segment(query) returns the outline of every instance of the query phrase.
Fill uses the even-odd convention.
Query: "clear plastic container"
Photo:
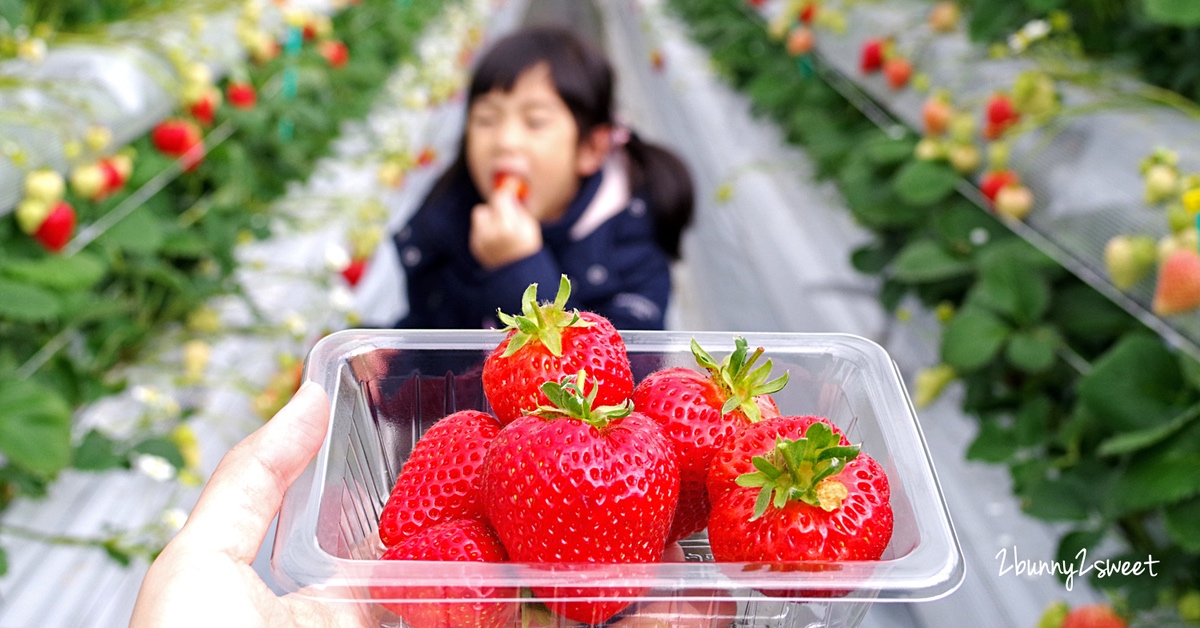
[[[555,587],[566,596],[570,587],[586,586],[589,591],[640,588],[650,591],[610,623],[617,625],[713,625],[854,628],[874,601],[930,601],[954,592],[964,577],[963,557],[917,419],[894,363],[881,347],[865,339],[850,335],[743,333],[751,347],[764,346],[776,373],[790,372],[790,383],[774,397],[783,413],[825,415],[881,464],[889,476],[895,523],[892,539],[880,561],[832,563],[815,569],[810,565],[762,565],[713,562],[703,532],[681,542],[685,561],[648,564],[565,565],[465,562],[382,561],[377,521],[401,467],[421,434],[445,414],[464,409],[487,409],[480,376],[483,360],[503,337],[496,331],[348,331],[329,335],[313,348],[306,363],[306,377],[323,385],[330,395],[332,410],[329,433],[316,459],[286,494],[272,556],[272,569],[280,585],[329,604],[367,611],[384,626],[403,626],[401,619],[381,609],[368,592],[372,587],[471,587],[476,589],[525,590],[530,586]],[[696,367],[688,345],[693,337],[718,360],[733,350],[735,333],[623,332],[636,382],[654,370],[671,366]],[[668,619],[662,624],[638,623],[650,616]],[[497,597],[479,597],[478,602],[497,602]],[[687,616],[713,615],[713,622]]]

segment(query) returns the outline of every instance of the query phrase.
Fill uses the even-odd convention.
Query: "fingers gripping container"
[[[608,625],[743,626],[855,628],[873,602],[934,600],[953,592],[964,578],[963,557],[917,418],[894,363],[880,346],[850,335],[743,333],[751,347],[764,346],[777,375],[789,371],[790,383],[774,396],[783,415],[822,414],[881,464],[890,479],[894,534],[880,561],[782,564],[714,563],[703,532],[680,542],[683,551],[654,564],[544,564],[378,560],[384,549],[377,534],[378,518],[404,462],[421,434],[446,414],[463,409],[488,410],[480,379],[483,360],[503,337],[496,331],[348,331],[329,335],[316,345],[306,360],[306,377],[322,385],[331,397],[331,417],[327,438],[315,459],[285,495],[272,556],[272,570],[281,586],[332,605],[359,612],[373,624],[404,627],[403,620],[380,607],[381,602],[422,604],[413,595],[373,600],[371,590],[453,590],[456,602],[531,602],[529,587],[550,588],[565,597],[647,590]],[[688,344],[693,337],[719,361],[734,349],[734,333],[623,332],[636,382],[656,369],[677,366],[697,368]],[[553,617],[531,625],[576,625],[567,620]],[[521,626],[521,612],[510,616],[508,625]]]

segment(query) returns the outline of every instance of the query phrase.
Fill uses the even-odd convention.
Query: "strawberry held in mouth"
[[[511,186],[517,200],[523,204],[527,201],[529,193],[529,187],[527,181],[518,175],[507,171],[497,171],[493,178],[493,191],[499,191],[506,186]]]

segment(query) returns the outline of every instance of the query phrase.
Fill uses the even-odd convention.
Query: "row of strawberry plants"
[[[77,408],[125,386],[113,373],[170,324],[184,321],[215,295],[237,293],[235,247],[240,241],[269,235],[271,201],[284,193],[289,183],[307,178],[318,158],[327,153],[342,121],[363,117],[397,61],[410,54],[428,19],[442,9],[435,3],[400,3],[389,0],[365,0],[329,19],[292,12],[291,44],[269,40],[261,50],[248,45],[263,34],[243,17],[245,42],[254,62],[231,72],[226,105],[208,76],[197,81],[202,89],[181,93],[181,113],[123,150],[97,162],[106,174],[104,186],[92,190],[76,168],[70,186],[50,185],[51,202],[37,197],[48,192],[31,185],[22,209],[0,219],[0,454],[0,509],[19,496],[41,496],[59,472],[68,466],[88,470],[130,466],[132,457],[144,452],[164,457],[180,468],[185,465],[177,444],[162,435],[142,435],[134,442],[115,442],[95,432],[73,444],[70,419]],[[63,241],[48,242],[21,220],[38,208],[69,206],[83,229]],[[160,191],[142,200],[138,195],[166,177],[174,177]],[[101,140],[83,151],[106,152]],[[102,167],[110,158],[125,165]],[[259,11],[248,2],[246,14]]]
[[[887,310],[899,313],[905,300],[913,297],[936,312],[943,325],[939,365],[922,372],[917,381],[918,402],[930,402],[951,382],[960,381],[964,389],[963,409],[979,419],[979,431],[966,456],[1008,466],[1023,510],[1033,517],[1067,524],[1056,557],[1073,563],[1081,549],[1095,550],[1108,541],[1121,541],[1120,559],[1161,561],[1158,577],[1093,577],[1094,584],[1110,590],[1130,612],[1172,612],[1176,602],[1187,612],[1200,594],[1200,476],[1195,472],[1200,439],[1200,365],[1174,352],[1139,322],[1022,239],[958,191],[961,178],[947,163],[918,160],[914,155],[919,136],[911,132],[898,139],[880,130],[836,90],[788,55],[782,42],[772,41],[763,22],[739,0],[674,0],[671,4],[690,24],[693,37],[709,49],[718,71],[750,97],[757,112],[775,119],[790,141],[802,145],[818,165],[818,175],[836,181],[855,220],[875,233],[874,241],[853,253],[855,268],[881,277],[880,299]]]

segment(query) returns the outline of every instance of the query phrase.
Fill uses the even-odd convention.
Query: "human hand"
[[[518,191],[522,182],[514,177],[507,177],[501,186],[495,190],[489,203],[477,205],[472,211],[469,250],[484,269],[492,270],[537,253],[542,247],[541,225],[518,201]]]
[[[271,420],[232,449],[221,461],[199,498],[185,526],[150,567],[139,592],[130,628],[161,626],[299,626],[311,627],[366,626],[369,619],[362,614],[369,605],[349,605],[342,607],[292,595],[278,597],[250,567],[287,490],[321,447],[329,420],[328,398],[319,385],[309,382]]]

